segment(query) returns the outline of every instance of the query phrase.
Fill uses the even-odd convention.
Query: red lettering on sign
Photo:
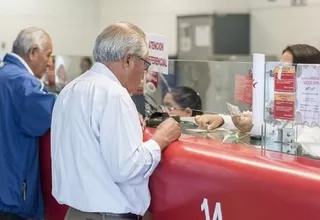
[[[295,104],[294,99],[294,95],[292,94],[282,94],[276,93],[274,96],[274,118],[277,119],[292,121],[294,120],[294,106]]]
[[[284,67],[280,70],[277,66],[274,70],[274,91],[279,92],[294,92],[295,90],[295,68],[293,67]],[[279,79],[279,71],[281,71],[281,76]]]
[[[160,42],[156,42],[150,41],[149,44],[149,49],[161,51],[165,50],[164,49],[164,43]]]
[[[167,59],[158,57],[150,56],[149,55],[149,59],[152,65],[155,65],[163,67],[167,67]]]

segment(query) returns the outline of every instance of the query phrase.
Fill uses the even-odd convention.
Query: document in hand
[[[227,102],[226,105],[227,103],[227,107],[231,116],[241,116],[241,112],[238,106],[233,105]]]

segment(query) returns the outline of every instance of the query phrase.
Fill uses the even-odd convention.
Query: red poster
[[[274,119],[278,119],[292,121],[294,120],[294,106],[295,104],[294,99],[294,95],[292,94],[285,94],[275,93],[274,98]]]
[[[252,75],[236,74],[235,77],[235,102],[239,104],[247,104],[251,105],[252,103],[252,90],[253,80]]]
[[[294,92],[295,90],[295,67],[291,66],[292,67],[281,67],[283,68],[276,67],[274,70],[274,91],[279,92]]]
[[[146,73],[145,80],[146,87],[145,88],[147,93],[151,93],[155,92],[158,86],[159,81],[158,76],[158,72],[150,71]],[[138,88],[132,95],[137,95],[135,96],[143,95],[144,93],[144,80],[142,80],[141,83]]]
[[[148,71],[148,73],[146,75],[146,86],[147,92],[151,93],[155,92],[158,86],[159,78],[158,80],[159,74],[160,73],[153,71]]]

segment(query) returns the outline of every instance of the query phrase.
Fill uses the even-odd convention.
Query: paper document
[[[241,112],[238,106],[233,105],[227,102],[226,105],[227,103],[227,107],[231,116],[241,116]]]
[[[180,117],[180,121],[194,123],[192,124],[197,124],[195,120],[195,117]]]

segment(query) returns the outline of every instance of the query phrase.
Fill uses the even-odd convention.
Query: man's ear
[[[133,63],[133,58],[132,60],[133,57],[131,53],[127,53],[124,58],[124,64],[126,69],[128,69],[131,63],[132,61]]]
[[[38,50],[39,49],[35,46],[34,46],[29,50],[28,55],[29,60],[34,60],[35,56],[35,54]]]

